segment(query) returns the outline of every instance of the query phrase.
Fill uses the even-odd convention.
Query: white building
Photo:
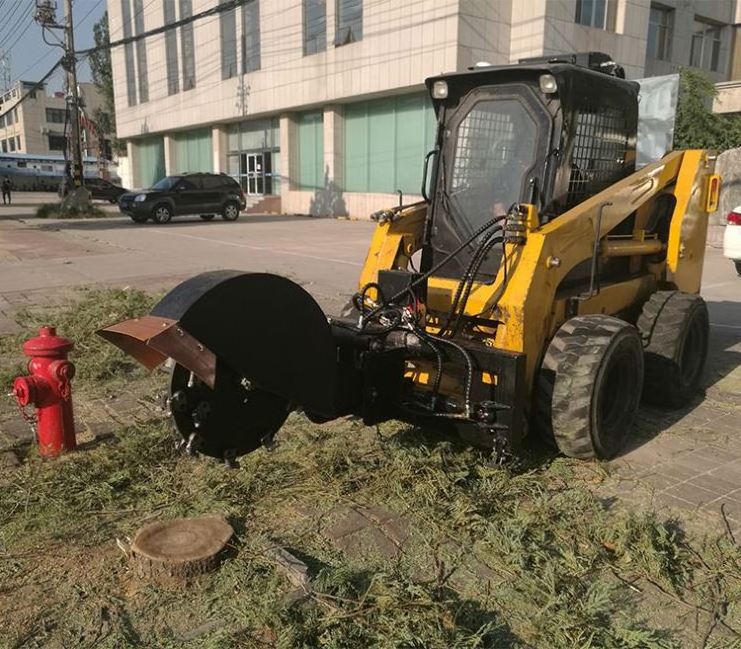
[[[511,0],[248,0],[245,5],[112,49],[118,136],[126,141],[135,187],[146,186],[165,174],[190,171],[222,171],[239,178],[248,194],[266,198],[256,208],[299,213],[367,215],[380,207],[397,203],[400,189],[410,201],[420,190],[424,154],[431,147],[434,119],[423,86],[425,77],[468,68],[479,60],[502,65],[525,57],[553,53],[598,50],[611,54],[631,78],[670,72],[685,64],[704,68],[715,81],[728,80],[735,21],[735,0]],[[112,41],[170,24],[234,0],[107,0]]]

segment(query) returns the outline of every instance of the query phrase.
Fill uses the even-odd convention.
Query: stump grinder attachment
[[[149,316],[126,321],[101,330],[99,334],[152,370],[170,357],[175,363],[171,373],[169,406],[176,426],[189,450],[227,459],[250,452],[263,443],[269,443],[292,409],[301,408],[327,418],[334,417],[336,348],[327,319],[312,297],[298,285],[285,278],[270,274],[215,271],[196,276],[180,284],[157,304]]]
[[[425,160],[422,201],[373,214],[377,224],[356,293],[340,316],[328,318],[310,295],[296,283],[273,274],[214,271],[191,278],[166,295],[149,316],[109,326],[98,333],[151,369],[172,358],[169,406],[186,450],[231,460],[270,442],[291,411],[301,410],[315,423],[354,414],[370,425],[393,418],[454,431],[505,459],[532,427],[573,457],[612,457],[626,443],[641,397],[666,406],[682,405],[699,385],[708,344],[707,308],[699,295],[708,213],[716,207],[720,180],[714,173],[714,157],[703,151],[674,151],[636,171],[635,162],[639,84],[619,78],[620,69],[603,54],[591,53],[509,66],[481,68],[426,80],[439,123],[434,147]]]

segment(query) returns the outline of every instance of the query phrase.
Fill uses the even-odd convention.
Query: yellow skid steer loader
[[[439,76],[426,81],[437,116],[436,145],[425,160],[423,202],[381,211],[356,293],[342,314],[328,318],[308,292],[290,280],[273,274],[214,271],[190,278],[165,296],[149,316],[106,327],[99,333],[152,369],[171,357],[170,410],[186,448],[229,461],[270,442],[292,410],[301,410],[316,423],[354,414],[370,425],[391,419],[444,427],[492,450],[500,460],[510,455],[529,430],[537,429],[568,456],[610,458],[624,446],[641,398],[666,407],[682,405],[698,387],[708,348],[708,313],[699,295],[708,213],[716,208],[721,180],[714,174],[714,156],[702,150],[677,151],[635,170],[639,84],[619,78],[605,61],[593,66],[546,60]]]

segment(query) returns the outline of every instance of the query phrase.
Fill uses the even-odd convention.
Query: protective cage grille
[[[514,121],[509,113],[497,110],[500,107],[492,102],[486,102],[483,106],[479,106],[470,112],[460,124],[453,168],[452,191],[468,188],[485,186],[495,181],[497,171],[505,165],[516,138]],[[496,148],[491,145],[496,142],[500,145]]]
[[[622,178],[627,174],[625,163],[629,145],[629,135],[626,115],[621,111],[613,107],[587,108],[579,112],[576,120],[569,186],[566,207],[570,208]]]

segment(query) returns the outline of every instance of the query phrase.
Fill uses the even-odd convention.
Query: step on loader
[[[169,406],[185,447],[229,462],[271,441],[291,411],[300,410],[316,423],[354,414],[369,425],[393,419],[442,428],[491,449],[499,461],[508,458],[528,432],[537,431],[569,457],[610,459],[625,446],[641,399],[666,407],[681,406],[698,390],[708,347],[708,314],[700,289],[708,214],[716,208],[720,184],[710,152],[695,150],[675,151],[636,170],[639,84],[620,78],[618,68],[592,56],[586,61],[544,60],[438,76],[425,81],[438,118],[435,145],[424,161],[423,201],[380,211],[356,295],[339,315],[328,317],[308,292],[289,279],[271,274],[219,270],[198,275],[177,286],[145,317],[109,326],[99,333],[151,369],[172,358]]]

